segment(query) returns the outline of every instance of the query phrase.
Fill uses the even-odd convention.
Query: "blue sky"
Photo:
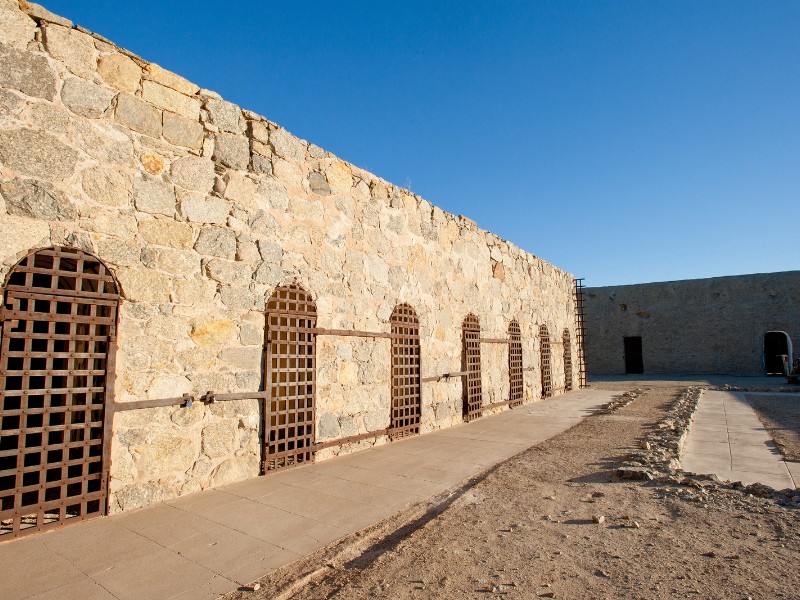
[[[43,0],[46,7],[244,107],[257,112],[348,161],[415,192],[448,211],[473,218],[478,224],[582,278],[591,286],[799,269],[800,139],[800,1],[501,2],[296,0],[254,2]]]

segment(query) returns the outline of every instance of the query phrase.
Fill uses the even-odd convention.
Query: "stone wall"
[[[393,307],[404,301],[419,315],[423,377],[461,370],[461,322],[469,311],[480,317],[483,337],[505,338],[511,318],[521,323],[525,368],[525,401],[540,398],[536,333],[545,322],[555,338],[567,326],[574,337],[573,277],[475,225],[348,163],[276,125],[33,4],[0,0],[0,278],[29,250],[62,244],[92,252],[109,266],[121,285],[115,401],[121,403],[207,392],[249,392],[261,390],[266,301],[278,285],[297,283],[310,292],[317,305],[319,327],[387,332]],[[244,400],[183,408],[163,408],[117,412],[112,426],[111,511],[123,510],[259,474],[259,401]],[[319,336],[318,343],[317,432],[320,441],[386,428],[389,422],[390,340]],[[422,431],[450,427],[463,419],[460,379],[422,384]],[[483,344],[484,403],[508,400],[507,346]],[[318,459],[387,440],[380,438],[320,451]],[[554,387],[563,387],[563,359],[553,351]]]
[[[586,359],[590,373],[625,373],[623,336],[640,336],[642,340],[644,373],[674,373],[678,372],[757,375],[764,373],[763,354],[764,334],[769,331],[782,331],[788,334],[796,350],[800,337],[800,271],[760,274],[610,287],[586,288],[586,320],[587,324]]]

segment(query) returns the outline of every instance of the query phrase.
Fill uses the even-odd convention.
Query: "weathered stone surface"
[[[194,247],[200,254],[216,256],[223,258],[234,259],[236,252],[236,236],[232,231],[226,228],[218,227],[204,227],[200,232]]]
[[[80,227],[86,230],[100,233],[126,239],[130,239],[135,235],[137,227],[136,219],[132,215],[126,214],[122,214],[118,211],[113,212],[100,209],[96,207],[91,207],[91,209],[82,210],[79,222]]]
[[[4,257],[13,257],[45,242],[49,236],[49,228],[46,222],[13,215],[3,215],[0,219],[0,251]]]
[[[168,279],[165,275],[146,269],[131,268],[121,269],[118,273],[118,279],[125,293],[126,299],[133,301],[152,302],[157,303],[168,302],[170,298],[169,290],[170,288]]]
[[[251,158],[253,169],[256,173],[259,173],[267,175],[272,175],[273,173],[272,161],[262,155],[254,153]]]
[[[145,176],[134,178],[133,190],[135,205],[137,210],[153,214],[160,214],[168,216],[173,216],[176,208],[176,198],[174,188],[170,185],[158,179],[152,179]]]
[[[240,285],[246,284],[252,278],[252,268],[246,264],[216,258],[209,261],[206,267],[208,276],[214,280],[224,284],[232,284],[236,282]]]
[[[165,69],[154,63],[149,63],[146,67],[146,72],[152,80],[162,85],[188,96],[192,96],[199,91],[199,87],[186,79],[176,74]]]
[[[216,282],[204,278],[202,279],[177,280],[174,282],[175,298],[176,302],[187,304],[195,304],[204,305],[213,300],[217,286]]]
[[[219,356],[220,360],[233,366],[239,369],[253,370],[259,368],[261,364],[262,352],[260,348],[227,348],[221,352]]]
[[[224,420],[206,426],[202,432],[202,452],[210,458],[219,458],[231,454],[234,450],[236,446],[237,426],[236,421],[230,420]]]
[[[43,29],[43,36],[45,47],[52,57],[63,62],[72,73],[86,79],[93,79],[96,67],[96,51],[93,38],[86,34],[76,30],[53,24],[47,24]]]
[[[322,195],[328,195],[332,194],[332,189],[323,174],[318,172],[313,172],[309,174],[309,186],[314,193]]]
[[[181,427],[190,427],[202,421],[205,416],[206,412],[204,404],[200,402],[196,402],[191,406],[181,407],[176,409],[170,418],[172,422]]]
[[[225,197],[238,203],[240,206],[252,208],[256,208],[256,197],[258,188],[258,184],[249,177],[239,173],[230,173],[225,191]]]
[[[115,53],[102,56],[98,59],[97,70],[105,82],[111,86],[123,92],[136,92],[139,87],[142,71],[140,67],[130,58],[120,53]]]
[[[114,494],[114,499],[122,511],[133,510],[156,503],[164,501],[176,496],[172,486],[164,482],[154,481],[147,481],[126,486]]]
[[[215,144],[214,148],[213,159],[220,162],[222,165],[241,170],[247,169],[250,157],[249,149],[249,145],[246,138],[238,135],[222,133],[215,136]]]
[[[151,435],[149,442],[138,448],[142,463],[147,469],[148,473],[156,477],[185,472],[194,464],[199,452],[198,444],[187,435],[176,431],[157,430]]]
[[[63,143],[57,138],[40,130],[22,129],[0,131],[0,161],[6,168],[37,177],[59,181],[70,177],[73,173],[78,160],[77,151]]]
[[[282,158],[295,162],[304,162],[306,153],[306,146],[302,141],[292,135],[282,127],[269,132],[269,141],[275,153]]]
[[[202,147],[203,139],[203,127],[199,122],[188,119],[180,115],[172,113],[168,111],[164,111],[163,116],[163,135],[166,140],[174,144],[185,147],[194,149],[198,149]]]
[[[165,171],[166,163],[164,157],[154,153],[144,153],[139,157],[142,165],[146,171],[152,175],[158,175]]]
[[[77,212],[65,193],[49,183],[35,180],[17,178],[0,184],[0,191],[5,201],[7,209],[10,214],[53,221],[71,221],[77,218]]]
[[[153,81],[145,80],[142,83],[142,98],[146,101],[154,105],[159,108],[173,112],[193,120],[198,120],[200,112],[200,101],[196,98],[187,96],[171,88],[162,85]]]
[[[251,324],[245,324],[240,326],[239,340],[242,345],[247,346],[263,345],[264,341],[264,327]]]
[[[151,220],[139,222],[139,232],[142,238],[149,243],[177,248],[191,248],[194,240],[194,235],[190,225],[169,220]]]
[[[332,413],[325,413],[320,417],[318,432],[320,439],[337,439],[341,434],[341,430],[339,421]]]
[[[196,319],[192,323],[191,339],[200,347],[216,346],[224,344],[235,337],[236,333],[236,325],[231,321],[227,319],[218,319],[206,317]]]
[[[201,270],[201,258],[195,251],[170,248],[148,247],[141,251],[141,261],[145,266],[172,274],[190,277],[200,274]]]
[[[158,110],[151,105],[135,96],[123,93],[118,96],[115,112],[115,117],[118,122],[134,130],[149,136],[156,138],[161,135],[161,116]]]
[[[27,49],[27,45],[34,38],[36,27],[36,23],[30,18],[18,10],[16,6],[5,6],[0,3],[0,43],[23,50]],[[3,68],[0,64],[0,72],[3,72]]]
[[[97,160],[104,162],[112,162],[122,166],[130,167],[134,165],[133,146],[130,138],[123,132],[113,126],[100,121],[77,120],[74,124],[80,146],[84,151]]]
[[[259,471],[259,461],[257,457],[253,455],[247,455],[240,457],[232,458],[227,460],[221,464],[213,471],[210,481],[212,486],[218,486],[236,482],[248,478],[257,476]]]
[[[100,118],[110,106],[114,93],[90,82],[77,78],[69,78],[64,82],[61,93],[62,102],[73,112],[79,115],[90,118]]]
[[[126,242],[116,238],[103,235],[96,235],[94,238],[98,256],[102,256],[104,261],[111,267],[127,266],[128,267],[141,267],[140,252],[139,246],[131,242]]]
[[[24,1],[19,3],[19,7],[27,14],[34,19],[41,20],[60,25],[67,28],[72,28],[74,24],[70,20],[55,14],[38,4],[26,1]]]
[[[181,212],[187,219],[193,222],[200,223],[222,224],[226,223],[230,210],[230,206],[228,202],[220,198],[211,196],[203,197],[192,196],[186,198],[181,201]]]
[[[0,43],[0,87],[9,88],[20,91],[30,96],[53,100],[56,93],[55,76],[44,56],[13,48]]]
[[[112,168],[100,167],[95,167],[84,171],[82,178],[82,186],[86,194],[94,201],[112,207],[121,208],[129,205],[131,184],[128,176]]]
[[[245,128],[245,122],[240,108],[234,104],[223,100],[209,99],[206,102],[205,107],[209,114],[210,122],[223,132],[240,133],[244,132]]]
[[[212,191],[215,179],[213,162],[207,159],[193,156],[188,156],[174,161],[171,166],[170,173],[174,183],[184,188],[201,192],[208,193]]]
[[[191,391],[191,384],[186,377],[175,375],[159,375],[152,380],[148,389],[148,398],[152,399],[178,397]]]

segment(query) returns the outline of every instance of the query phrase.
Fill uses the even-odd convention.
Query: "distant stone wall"
[[[625,373],[623,341],[624,336],[640,336],[642,341],[644,373],[684,372],[755,375],[764,374],[763,352],[764,334],[769,331],[782,331],[788,334],[797,353],[800,340],[800,271],[608,287],[586,288],[587,364],[590,373]]]
[[[461,371],[461,323],[470,311],[479,317],[484,338],[505,338],[511,318],[521,323],[524,368],[525,401],[540,399],[537,346],[538,324],[546,323],[555,339],[568,327],[574,340],[573,277],[477,226],[467,218],[448,214],[408,191],[392,185],[287,132],[279,126],[122,49],[33,4],[0,1],[0,279],[30,250],[60,244],[89,251],[107,264],[121,285],[115,401],[120,403],[201,393],[247,392],[261,390],[266,301],[277,286],[298,283],[312,295],[318,310],[318,327],[386,332],[395,305],[408,302],[419,314],[423,377]],[[182,408],[163,408],[117,412],[113,425],[110,510],[123,510],[259,474],[260,401],[243,400]],[[320,336],[317,342],[317,440],[322,441],[383,429],[389,425],[390,340]],[[462,381],[458,378],[422,384],[422,431],[451,426],[462,421]],[[482,346],[484,404],[508,400],[507,345]],[[381,438],[320,451],[317,459],[387,440]],[[553,377],[555,390],[563,389],[563,359],[553,352]]]

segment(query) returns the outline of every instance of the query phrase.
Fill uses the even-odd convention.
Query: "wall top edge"
[[[589,291],[618,290],[632,288],[641,288],[649,286],[679,285],[679,286],[718,282],[723,283],[729,283],[735,280],[744,280],[751,279],[755,280],[778,277],[796,277],[800,278],[800,270],[794,270],[790,271],[784,271],[746,274],[718,276],[706,278],[686,279],[651,282],[593,287],[588,285],[584,290]]]
[[[486,229],[479,227],[475,221],[463,215],[456,215],[440,208],[412,191],[396,185],[333,154],[320,148],[313,143],[293,135],[280,125],[253,111],[238,107],[248,121],[264,122],[268,126],[282,130],[309,147],[318,149],[328,157],[342,162],[350,168],[354,177],[358,177],[368,183],[382,184],[388,188],[390,193],[396,191],[412,196],[418,204],[427,203],[433,209],[440,210],[448,220],[454,221],[460,228],[474,231],[484,235],[488,246],[496,246],[504,244],[530,262],[538,262],[552,269],[566,278],[574,280],[575,275],[566,271]],[[160,78],[169,77],[176,78],[185,88],[181,90],[184,94],[194,96],[204,102],[209,99],[224,100],[222,96],[214,91],[202,88],[190,82],[181,76],[165,69],[154,62],[141,57],[99,34],[87,29],[68,19],[50,11],[42,5],[24,0],[18,0],[18,8],[41,26],[54,26],[70,28],[82,32],[111,47],[115,50],[133,60],[146,70],[148,66],[161,72]]]

